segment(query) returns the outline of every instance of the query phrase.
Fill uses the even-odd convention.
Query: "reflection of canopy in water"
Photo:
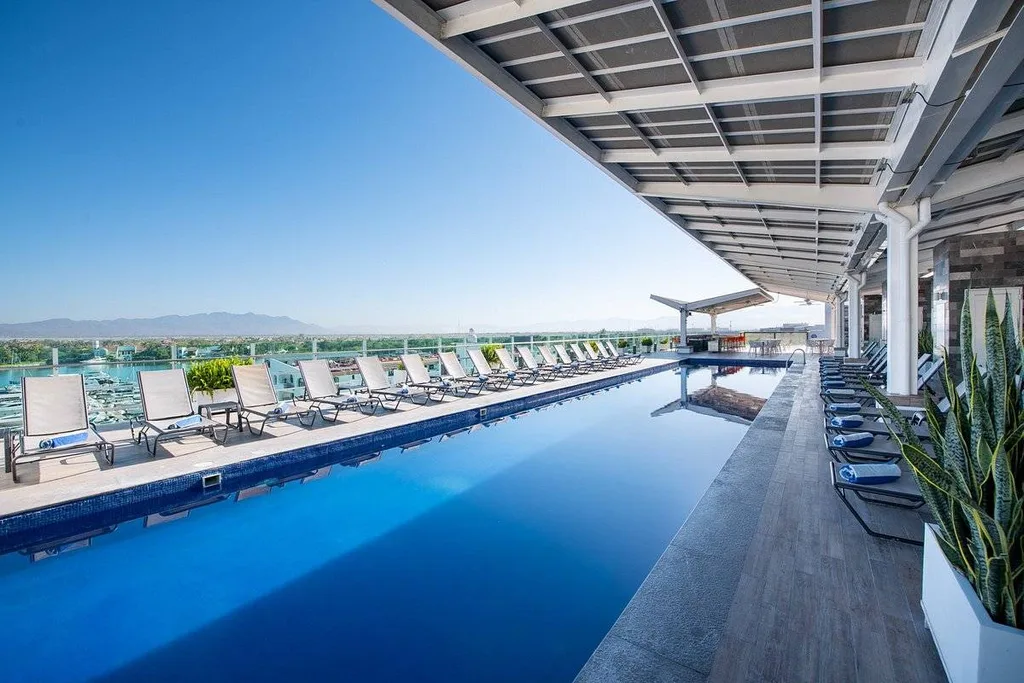
[[[652,412],[650,417],[657,417],[683,409],[743,424],[750,424],[765,403],[765,399],[716,385],[714,374],[712,378],[712,384],[697,391],[690,395],[687,390],[687,379],[688,369],[683,368],[681,372],[680,398],[674,400]]]

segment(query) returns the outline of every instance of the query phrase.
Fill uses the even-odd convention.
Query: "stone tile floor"
[[[918,547],[870,538],[841,504],[830,485],[819,398],[817,363],[812,360],[803,372],[788,373],[713,484],[577,678],[577,683],[649,682],[840,681],[919,683],[946,680],[926,626],[919,606],[921,551]],[[916,513],[859,504],[872,523],[890,532],[921,535],[921,519]]]

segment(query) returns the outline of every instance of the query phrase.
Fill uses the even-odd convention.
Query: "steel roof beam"
[[[712,104],[778,99],[781,92],[788,99],[849,92],[866,92],[889,91],[910,86],[920,78],[922,73],[922,62],[918,57],[859,64],[822,68],[820,76],[812,69],[719,79],[703,82],[700,89],[683,85],[660,86],[611,92],[609,101],[598,95],[578,95],[544,100],[543,116],[548,117],[568,117],[615,113],[619,111],[636,111],[700,106]]]
[[[709,162],[804,161],[861,160],[874,161],[888,157],[891,145],[880,143],[840,143],[822,144],[820,155],[815,144],[746,145],[726,150],[719,147],[697,147],[663,148],[654,153],[648,149],[630,149],[606,150],[601,155],[601,160],[606,163],[647,163],[670,162],[685,163],[705,161]]]
[[[935,143],[927,154],[914,175],[909,187],[901,196],[901,203],[911,203],[927,193],[933,185],[946,179],[955,170],[956,166],[974,147],[1024,90],[1024,84],[1007,88],[1007,82],[1017,83],[1020,78],[1024,78],[1024,67],[1021,63],[1021,57],[1024,53],[1024,7],[1016,14],[1006,33],[992,52],[981,72],[973,82]]]
[[[876,209],[876,189],[870,186],[851,186],[827,185],[820,188],[810,184],[769,183],[753,185],[748,187],[734,183],[702,183],[685,186],[679,183],[667,182],[640,182],[635,191],[641,195],[665,198],[690,199],[711,202],[733,202],[818,208],[828,210],[843,210],[870,213]]]
[[[801,209],[756,209],[752,207],[736,207],[689,205],[685,206],[669,205],[666,213],[693,218],[724,218],[760,220],[762,218],[772,221],[783,222],[807,222],[809,229],[813,229],[816,218],[816,214],[813,210]],[[829,223],[859,225],[864,217],[858,213],[836,212],[823,211],[817,214],[820,223]]]

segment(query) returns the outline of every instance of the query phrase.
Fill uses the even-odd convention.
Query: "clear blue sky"
[[[604,318],[650,319],[672,313],[647,298],[651,292],[692,300],[749,287],[744,279],[462,69],[367,0],[172,2],[10,0],[0,5],[0,226],[7,294],[0,298],[0,323],[52,318],[143,317],[224,310],[285,315],[335,328],[365,325],[444,329]],[[821,307],[776,306],[730,317],[735,322],[821,321]]]

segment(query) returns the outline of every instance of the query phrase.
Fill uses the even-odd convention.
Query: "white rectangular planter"
[[[939,544],[932,525],[925,525],[922,579],[922,609],[950,683],[1018,683],[1024,679],[1024,630],[995,623],[986,612],[969,581],[948,562]]]

